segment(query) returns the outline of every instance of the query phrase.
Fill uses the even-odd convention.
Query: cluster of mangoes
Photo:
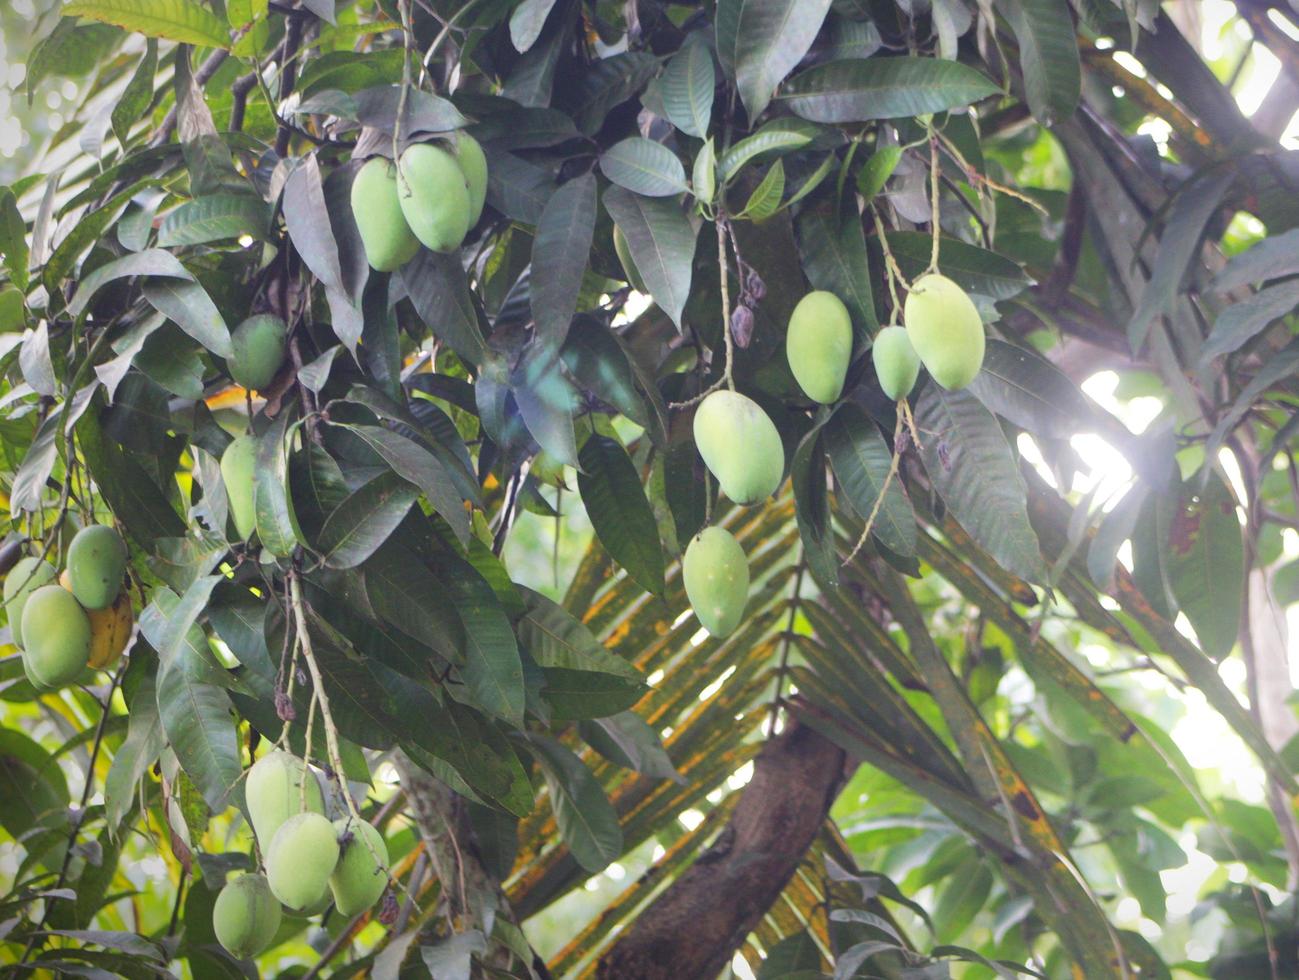
[[[326,910],[331,900],[340,914],[350,918],[375,905],[388,885],[389,858],[383,835],[373,826],[344,816],[330,821],[315,771],[295,756],[278,749],[265,754],[248,771],[245,782],[245,800],[255,836],[261,846],[266,873],[246,873],[225,884],[213,908],[213,929],[222,946],[240,960],[259,955],[272,946],[279,929],[284,908],[307,916]]]
[[[976,306],[958,284],[938,273],[928,273],[912,283],[903,308],[905,327],[887,326],[873,339],[872,358],[882,390],[895,401],[905,398],[915,386],[922,363],[936,383],[949,391],[967,387],[982,367],[985,345],[984,328]],[[771,419],[753,399],[725,388],[711,393],[700,403],[694,418],[694,437],[701,456],[723,492],[739,505],[753,504],[771,495],[779,486],[785,467],[783,444]],[[841,397],[852,357],[853,337],[850,313],[842,301],[830,291],[814,291],[801,298],[791,314],[786,337],[786,355],[793,376],[809,400],[830,405]],[[710,526],[693,538],[681,565],[685,590],[698,619],[713,636],[725,637],[738,626],[748,599],[749,571],[743,549],[727,530]],[[630,264],[619,248],[625,269]]]
[[[112,527],[95,523],[77,532],[67,550],[66,567],[62,574],[46,559],[30,555],[17,561],[4,581],[3,597],[14,644],[21,649],[23,666],[30,682],[39,690],[53,690],[72,682],[88,666],[99,670],[113,664],[125,649],[133,628],[133,610],[125,587],[126,547],[119,533]]]
[[[479,142],[466,133],[456,132],[448,143],[417,143],[404,150],[396,163],[386,157],[373,157],[362,165],[351,186],[351,206],[368,262],[376,271],[393,272],[414,257],[421,244],[436,252],[451,252],[458,248],[468,232],[477,222],[484,206],[487,186],[487,161]]]

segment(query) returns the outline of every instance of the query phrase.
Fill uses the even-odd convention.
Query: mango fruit
[[[388,881],[388,851],[382,834],[369,823],[352,821],[348,818],[341,818],[334,822],[340,841],[341,856],[329,882],[335,905],[342,916],[352,917],[374,905],[384,892]]]
[[[786,340],[786,356],[795,379],[809,399],[824,404],[832,403],[840,397],[851,358],[853,341],[851,317],[846,307],[838,297],[828,291],[813,291],[804,296],[794,308],[788,326]]]
[[[616,254],[624,271],[625,281],[631,285],[634,290],[649,296],[649,291],[633,260],[628,242],[620,227],[615,224],[613,232],[613,243]]]
[[[338,863],[340,852],[334,825],[321,813],[305,812],[292,816],[281,825],[272,838],[265,854],[268,884],[274,896],[289,909],[302,911],[318,902],[326,893],[333,873]]]
[[[34,556],[28,556],[19,560],[8,573],[4,581],[3,598],[14,644],[19,647],[23,647],[22,618],[25,605],[31,594],[36,590],[55,581],[59,573],[49,562]]]
[[[258,956],[270,947],[281,924],[282,914],[280,904],[272,893],[266,877],[260,874],[244,874],[232,880],[222,888],[213,907],[213,928],[218,941],[236,959],[245,959]]]
[[[747,560],[742,547],[731,533],[719,527],[708,527],[695,536],[687,548],[682,565],[684,587],[692,608],[700,622],[712,636],[722,638],[733,632],[740,622],[747,604],[750,578]]]
[[[484,152],[477,140],[466,132],[458,131],[455,138],[455,151],[457,161],[465,177],[470,198],[469,227],[476,225],[484,208],[488,177],[487,160]]]
[[[392,161],[382,157],[373,157],[362,166],[355,176],[351,189],[351,207],[368,263],[377,271],[392,272],[404,265],[419,251],[420,243],[408,226],[398,197],[396,167]]]
[[[981,369],[985,348],[985,333],[979,312],[969,297],[957,283],[937,273],[930,273],[913,282],[904,304],[904,319],[909,338],[919,358],[933,379],[946,390],[958,390],[968,385]]]
[[[440,146],[429,144],[415,144],[402,153],[398,167],[397,180],[399,203],[409,228],[418,240],[434,252],[451,252],[460,246],[470,226],[471,201],[467,180],[454,155]]]
[[[885,394],[894,402],[907,396],[914,387],[918,377],[921,362],[904,327],[893,325],[881,329],[875,338],[872,348],[872,357],[878,380]]]
[[[124,583],[127,557],[126,545],[116,529],[107,525],[93,524],[78,532],[68,550],[67,571],[71,592],[86,610],[106,610],[121,592]]]
[[[23,610],[23,634],[26,644],[23,654],[26,668],[34,679],[50,687],[61,687],[76,678],[88,664],[91,647],[91,628],[87,614],[73,594],[57,584],[41,586],[29,595]]]
[[[254,831],[263,848],[267,848],[280,826],[303,810],[302,785],[306,787],[305,801],[306,811],[318,814],[324,814],[323,796],[314,772],[304,764],[303,760],[282,750],[274,750],[264,755],[251,766],[245,779],[245,798]]]
[[[54,691],[56,688],[43,682],[32,673],[31,667],[26,656],[21,656],[21,660],[26,678],[31,685],[38,693],[42,694]]]
[[[257,439],[249,433],[233,440],[222,455],[220,467],[229,505],[229,511],[240,539],[247,540],[253,533],[256,527],[254,500],[254,480],[256,465]]]
[[[231,336],[232,353],[227,363],[232,379],[242,387],[252,390],[261,390],[267,387],[277,374],[284,359],[287,343],[287,326],[282,318],[271,314],[262,314],[247,318],[236,327]]]
[[[694,417],[693,430],[697,447],[709,470],[718,481],[721,489],[731,500],[744,505],[755,503],[773,494],[783,478],[784,453],[779,434],[771,420],[756,402],[737,392],[723,389],[709,394],[700,404]]]
[[[92,636],[91,649],[88,661],[90,667],[97,669],[106,669],[115,663],[125,649],[131,637],[133,626],[133,611],[129,594],[125,589],[107,609],[88,612]]]

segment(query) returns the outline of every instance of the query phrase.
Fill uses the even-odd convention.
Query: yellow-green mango
[[[267,387],[277,374],[284,359],[287,343],[287,326],[282,318],[271,314],[261,314],[247,318],[236,327],[231,336],[232,353],[227,363],[231,377],[241,387],[252,390],[261,390]]]
[[[906,397],[915,385],[920,369],[920,360],[905,329],[895,325],[882,328],[875,337],[872,349],[872,357],[878,379],[885,394],[894,401]]]
[[[369,823],[352,821],[348,818],[341,818],[333,823],[339,836],[341,856],[329,882],[335,906],[343,916],[352,917],[373,906],[382,895],[387,885],[389,863],[387,847],[382,834]]]
[[[88,610],[101,610],[110,607],[122,590],[125,575],[127,555],[125,543],[115,528],[95,523],[78,532],[68,550],[67,568],[70,590],[82,606]]]
[[[852,352],[852,326],[850,314],[841,300],[831,292],[813,291],[804,296],[794,308],[787,328],[786,353],[788,362],[795,379],[808,397],[814,401],[825,404],[834,403],[841,395]]]
[[[55,688],[45,683],[33,674],[28,658],[25,655],[20,657],[24,671],[27,680],[38,693],[47,693],[55,690]]]
[[[258,956],[270,947],[280,926],[282,916],[281,907],[272,892],[265,876],[258,874],[244,874],[232,880],[221,889],[213,908],[213,928],[218,941],[236,959],[245,959]]]
[[[42,559],[34,556],[28,556],[19,560],[5,577],[3,593],[4,603],[14,643],[18,647],[23,647],[22,616],[25,605],[32,592],[57,580],[58,573],[54,566]]]
[[[87,614],[75,597],[57,583],[40,587],[30,594],[23,609],[23,633],[26,643],[23,654],[27,669],[36,680],[51,687],[61,687],[76,678],[87,665],[91,648],[91,627]]]
[[[364,164],[356,174],[351,189],[351,207],[368,262],[377,271],[392,272],[404,265],[419,251],[420,243],[408,226],[398,197],[396,167],[392,161],[382,157],[373,157]]]
[[[293,816],[303,812],[304,799],[302,789],[305,781],[305,812],[324,814],[324,803],[319,784],[312,770],[304,765],[303,760],[282,750],[273,750],[262,757],[250,768],[245,779],[245,798],[253,828],[259,842],[265,850],[281,826]]]
[[[614,248],[624,272],[625,280],[638,292],[649,296],[649,291],[633,260],[628,242],[620,227],[614,224],[613,239]]]
[[[487,160],[485,154],[477,140],[466,132],[460,131],[456,134],[455,143],[456,159],[465,177],[470,198],[469,227],[476,225],[481,215],[485,202],[488,178]]]
[[[946,390],[958,390],[968,385],[981,369],[985,348],[984,328],[977,308],[961,287],[950,279],[932,272],[914,282],[904,304],[904,320],[912,346],[933,379]]]
[[[256,468],[257,440],[253,435],[247,434],[234,439],[222,454],[220,467],[229,505],[229,511],[240,539],[247,540],[253,533],[256,527],[254,500],[254,479]]]
[[[416,238],[432,251],[449,252],[459,247],[469,229],[471,202],[467,180],[454,155],[440,146],[429,144],[417,144],[405,149],[400,158],[397,177],[399,203],[406,221]]]
[[[313,812],[297,813],[283,823],[273,836],[265,853],[268,884],[274,896],[289,909],[301,911],[316,904],[326,893],[340,853],[334,826],[325,816]]]
[[[682,565],[682,570],[685,590],[695,615],[711,635],[721,638],[733,632],[740,622],[747,604],[750,578],[747,560],[742,548],[731,533],[719,527],[708,527],[695,536],[687,548]]]
[[[709,394],[699,406],[694,417],[693,430],[697,447],[709,470],[718,481],[721,489],[730,499],[740,504],[753,504],[770,496],[779,486],[784,471],[784,453],[779,434],[771,420],[756,402],[739,393],[723,389]]]

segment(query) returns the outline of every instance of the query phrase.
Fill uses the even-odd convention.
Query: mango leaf
[[[143,290],[146,301],[209,351],[218,356],[228,358],[232,353],[229,329],[212,299],[199,283],[162,278],[148,281]]]
[[[583,739],[607,759],[615,764],[651,777],[669,779],[684,784],[685,780],[676,770],[663,747],[658,733],[636,713],[627,711],[609,717],[579,722],[578,729]]]
[[[869,201],[880,193],[900,162],[903,154],[902,146],[890,145],[877,149],[862,167],[857,176],[856,183],[859,193]]]
[[[744,207],[738,216],[755,221],[761,221],[772,216],[779,210],[785,187],[785,173],[782,161],[777,160],[750,195]]]
[[[1168,533],[1166,565],[1171,589],[1179,606],[1194,627],[1201,647],[1211,657],[1219,661],[1232,650],[1239,628],[1245,567],[1242,536],[1233,495],[1219,474],[1212,470],[1203,478],[1192,477],[1180,490]]]
[[[1200,364],[1207,365],[1213,358],[1237,350],[1267,328],[1271,323],[1293,311],[1299,304],[1299,280],[1290,280],[1268,287],[1239,302],[1233,303],[1219,314],[1200,352]]]
[[[153,98],[155,77],[157,65],[157,40],[151,37],[147,42],[144,56],[139,62],[134,73],[113,109],[111,116],[112,129],[122,145],[126,147],[132,125],[141,120]]]
[[[297,527],[288,495],[288,452],[286,441],[290,412],[282,412],[267,430],[258,437],[256,464],[254,479],[254,506],[258,538],[264,548],[277,557],[287,557],[298,543],[306,543]]]
[[[824,438],[831,465],[840,486],[852,507],[864,521],[875,507],[891,464],[892,454],[879,430],[863,409],[851,402],[843,402],[826,424]],[[915,554],[916,528],[914,512],[896,474],[880,506],[871,533],[896,555],[909,556]]]
[[[830,0],[719,0],[715,17],[717,50],[724,69],[735,82],[750,121],[756,121],[766,108],[776,88],[804,57],[818,33],[830,7]]]
[[[237,238],[245,233],[259,239],[265,237],[269,211],[264,201],[251,194],[215,193],[182,204],[163,218],[158,234],[158,246],[165,247],[200,244]]]
[[[351,350],[355,349],[363,329],[362,313],[348,297],[337,244],[331,224],[320,168],[315,154],[305,157],[290,173],[284,185],[282,209],[290,239],[306,265],[325,288],[335,334]]]
[[[515,49],[521,53],[527,52],[539,37],[548,15],[555,4],[555,0],[524,0],[511,14],[509,21],[510,36]]]
[[[29,252],[25,222],[17,206],[16,197],[11,189],[5,188],[0,194],[0,254],[11,281],[20,290],[25,290],[29,281]]]
[[[683,193],[688,189],[683,165],[675,153],[660,143],[636,135],[618,142],[600,156],[600,169],[614,183],[638,194],[650,197],[668,197]]]
[[[653,594],[661,595],[664,588],[664,558],[656,522],[636,468],[620,443],[603,435],[592,434],[582,446],[579,456],[580,465],[577,476],[580,495],[598,538],[610,555],[637,583]]]
[[[790,478],[795,500],[796,519],[803,547],[803,555],[809,569],[824,587],[833,589],[838,587],[839,561],[835,549],[835,537],[828,501],[827,474],[822,421],[803,437],[794,453],[790,466]]]
[[[588,872],[598,873],[622,855],[623,840],[617,814],[597,780],[579,758],[563,745],[545,736],[529,733],[526,743],[542,768],[556,821],[563,839],[578,864]]]
[[[565,609],[541,594],[525,588],[522,595],[526,611],[517,623],[518,638],[535,662],[545,668],[557,668],[573,672],[606,673],[629,681],[639,681],[640,675],[636,668],[602,645],[589,628]]]
[[[804,273],[815,288],[832,292],[844,302],[851,314],[857,339],[863,341],[876,332],[878,326],[871,286],[871,276],[862,225],[854,205],[847,204],[843,215],[839,219],[823,208],[804,208],[798,216],[795,226]]]
[[[570,113],[583,133],[591,135],[598,131],[610,110],[628,99],[637,92],[658,72],[660,65],[659,59],[649,52],[636,51],[620,53],[600,60],[587,67],[578,80],[570,103]]]
[[[826,123],[841,123],[916,116],[964,106],[999,93],[998,87],[984,75],[962,63],[929,58],[899,57],[878,57],[865,60],[856,59],[835,61],[814,67],[789,80],[776,98],[795,114],[805,119]]]
[[[316,545],[328,567],[343,569],[354,567],[365,561],[392,533],[402,521],[419,495],[418,488],[389,470],[366,483],[345,499],[327,518]]]
[[[697,230],[675,201],[655,199],[636,194],[619,187],[611,187],[604,194],[604,206],[626,237],[636,267],[655,301],[680,329],[682,316],[690,290]]]
[[[1047,127],[1069,119],[1076,109],[1081,90],[1081,67],[1071,12],[1067,0],[997,0],[996,9],[1009,22],[1018,43],[1020,64],[1028,104],[1036,119]]]
[[[1028,519],[1026,507],[1026,487],[1009,443],[995,417],[968,391],[946,392],[930,381],[916,403],[916,422],[922,434],[922,458],[933,485],[961,526],[1005,569],[1032,583],[1044,581],[1047,571],[1036,535]]]
[[[1096,418],[1098,409],[1066,375],[1044,358],[1032,351],[995,339],[988,339],[982,368],[968,388],[987,408],[1016,425],[1036,434],[1051,438],[1068,438],[1079,431],[1098,428],[1087,423]]]
[[[1016,262],[997,253],[957,240],[945,238],[940,243],[942,272],[969,292],[997,300],[1013,297],[1032,285],[1033,281]],[[887,234],[889,243],[905,276],[913,278],[921,274],[928,265],[932,241],[928,232],[892,232]]]
[[[554,349],[561,348],[569,331],[588,261],[595,227],[597,194],[595,177],[588,173],[574,179],[563,185],[551,196],[542,213],[533,243],[530,300],[538,339]]]
[[[465,274],[456,257],[421,249],[417,256],[403,267],[399,274],[417,314],[435,336],[446,343],[462,358],[472,365],[478,365],[484,357],[485,347]]]
[[[473,566],[450,554],[439,558],[447,589],[465,626],[465,663],[463,674],[467,690],[475,704],[488,714],[502,719],[519,729],[523,727],[526,695],[522,660],[510,621],[490,585]]]
[[[229,32],[221,19],[195,0],[73,0],[62,7],[64,17],[84,17],[145,35],[197,46],[228,49],[230,45]]]
[[[826,132],[824,128],[812,123],[792,117],[782,117],[766,123],[756,132],[738,141],[725,151],[717,165],[724,179],[731,180],[746,163],[764,154],[775,155],[787,154],[806,148]]]
[[[1299,273],[1299,228],[1294,228],[1281,234],[1269,236],[1245,251],[1232,257],[1212,281],[1211,288],[1218,292],[1227,292],[1241,286]]]
[[[667,63],[658,81],[667,118],[679,129],[689,135],[702,139],[707,137],[710,123],[716,78],[712,56],[708,46],[699,34],[693,34]]]

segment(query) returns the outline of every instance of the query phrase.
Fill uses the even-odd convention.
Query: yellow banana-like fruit
[[[86,610],[91,626],[91,649],[87,665],[95,669],[106,669],[116,662],[128,644],[134,625],[133,613],[129,593],[124,589],[109,607],[101,610]],[[59,576],[59,583],[71,593],[68,574],[66,570]]]

